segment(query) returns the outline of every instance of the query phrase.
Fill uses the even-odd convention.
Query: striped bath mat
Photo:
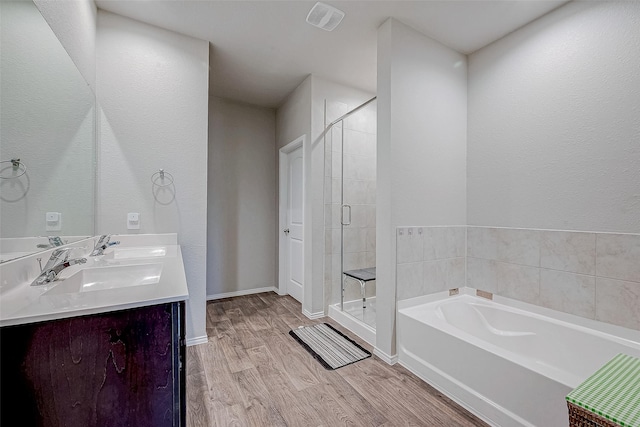
[[[295,339],[327,369],[334,370],[367,358],[371,357],[371,353],[367,351],[362,347],[327,323],[323,323],[311,326],[303,327],[289,331],[289,334]]]

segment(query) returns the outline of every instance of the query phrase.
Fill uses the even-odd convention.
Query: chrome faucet
[[[38,277],[32,282],[31,286],[37,286],[50,283],[56,279],[61,271],[72,265],[85,263],[88,259],[84,258],[73,259],[69,260],[69,256],[72,248],[66,248],[64,249],[57,249],[53,251],[50,258]]]
[[[48,236],[49,244],[37,244],[37,248],[51,248],[61,246],[65,244],[61,238],[57,236]]]
[[[99,256],[104,254],[104,250],[110,246],[116,245],[120,243],[119,241],[110,242],[111,236],[109,235],[101,235],[96,244],[93,250],[90,254],[90,256]]]

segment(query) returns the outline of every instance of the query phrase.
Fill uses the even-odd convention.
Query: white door
[[[299,147],[287,155],[287,163],[288,167],[287,176],[287,190],[286,229],[282,231],[285,233],[287,242],[288,256],[286,272],[286,283],[287,293],[300,302],[302,302],[303,294],[304,260],[303,253],[303,162],[302,147]]]

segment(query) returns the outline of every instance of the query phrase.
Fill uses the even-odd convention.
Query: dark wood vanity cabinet
[[[20,426],[113,427],[118,426],[144,427],[185,426],[185,378],[184,301],[31,324],[0,328],[0,423],[1,427]]]

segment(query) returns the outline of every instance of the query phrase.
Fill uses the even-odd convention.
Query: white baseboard
[[[272,286],[270,287],[256,288],[254,289],[239,291],[210,295],[206,297],[207,301],[234,297],[254,294],[258,293],[271,292],[278,292],[278,289]]]
[[[205,336],[201,336],[187,339],[186,341],[186,345],[189,346],[204,344],[208,342],[208,338],[207,335],[203,335]]]
[[[313,320],[320,318],[325,317],[325,316],[324,312],[320,312],[312,313],[304,309],[302,311],[305,316],[310,319]]]
[[[394,364],[398,363],[398,354],[391,356],[387,354],[381,350],[379,348],[375,347],[373,352],[375,356],[376,356],[382,360],[386,363],[390,365],[394,365]]]

